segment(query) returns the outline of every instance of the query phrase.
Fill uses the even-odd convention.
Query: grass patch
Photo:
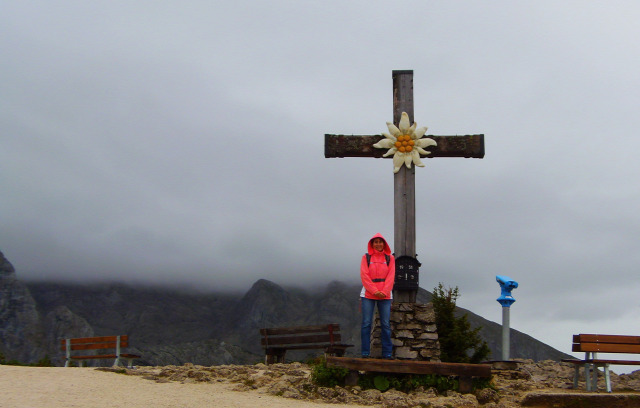
[[[0,365],[26,366],[39,367],[52,367],[54,366],[50,359],[48,355],[34,363],[26,363],[20,362],[16,360],[5,360],[4,354],[0,353]]]

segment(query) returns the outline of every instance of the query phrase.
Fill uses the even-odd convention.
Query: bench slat
[[[261,343],[263,346],[268,345],[285,345],[289,344],[312,343],[331,343],[332,337],[334,342],[341,342],[341,335],[338,333],[334,333],[333,336],[326,334],[309,335],[295,336],[273,337],[266,337],[261,339]]]
[[[271,346],[266,347],[266,352],[269,353],[273,351],[284,350],[308,349],[323,349],[328,347],[330,345],[326,344],[306,344],[302,345],[289,345],[285,347]]]
[[[587,361],[596,364],[607,364],[626,365],[640,365],[640,361],[626,360],[611,360],[596,359],[592,360],[585,360]]]
[[[78,359],[78,360],[93,359],[114,359],[118,357],[114,354],[110,354],[108,355],[88,355],[74,356],[70,356],[71,360]]]
[[[75,338],[70,339],[70,342],[72,345],[77,344],[102,343],[109,342],[117,342],[117,336],[101,336],[99,337]],[[128,335],[121,335],[120,337],[121,341],[128,341]],[[66,344],[66,339],[62,339],[61,342],[62,346]]]
[[[114,354],[96,354],[98,355],[90,356],[71,356],[71,360],[93,360],[105,358],[112,359],[117,358],[118,356]],[[120,358],[139,358],[142,357],[135,354],[120,354]]]
[[[88,359],[113,359],[117,358],[117,355],[113,354],[108,354],[110,355],[93,355],[75,356],[71,356],[71,360],[78,359],[78,360],[83,359],[81,360]],[[120,357],[123,358],[141,358],[141,356],[132,354],[121,354]]]
[[[303,326],[293,327],[271,328],[266,328],[260,329],[260,334],[269,336],[274,335],[291,335],[298,334],[311,333],[328,332],[330,325],[335,332],[340,330],[339,324],[326,324],[324,325]]]
[[[274,351],[282,350],[309,349],[331,349],[329,350],[345,349],[349,347],[354,347],[350,344],[303,344],[301,345],[288,345],[280,347],[278,346],[267,346],[266,349],[267,353]]]
[[[112,343],[106,343],[84,344],[79,344],[71,345],[71,351],[86,350],[90,350],[111,349],[117,347],[116,341]],[[125,348],[129,346],[128,342],[120,343],[121,348]],[[61,346],[62,351],[66,350],[66,345]]]
[[[591,352],[614,353],[640,353],[640,344],[636,345],[632,344],[619,344],[597,343],[583,343],[577,344],[572,344],[572,352]]]
[[[599,343],[622,344],[633,344],[640,345],[640,336],[620,335],[613,335],[591,334],[579,334],[577,335],[573,335],[573,343]]]
[[[597,364],[605,364],[626,365],[640,365],[640,361],[630,360],[613,360],[599,359],[577,360],[570,360],[566,359],[561,361],[576,364],[583,364],[587,363],[592,364],[590,363]]]

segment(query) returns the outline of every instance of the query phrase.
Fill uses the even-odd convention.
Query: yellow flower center
[[[411,136],[409,135],[404,134],[397,137],[397,141],[394,144],[398,151],[403,153],[407,152],[411,152],[415,143],[411,138]]]

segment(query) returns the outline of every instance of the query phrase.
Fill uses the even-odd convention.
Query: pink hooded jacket
[[[360,272],[361,279],[364,289],[364,297],[371,299],[391,299],[391,295],[394,284],[395,276],[395,260],[393,255],[391,255],[391,248],[381,234],[378,233],[369,240],[367,247],[367,253],[371,255],[370,263],[368,266],[366,256],[364,254],[361,261]],[[381,238],[384,242],[384,248],[382,252],[375,251],[371,241],[376,238]],[[374,295],[377,290],[385,294],[385,298],[380,298]],[[385,255],[389,255],[390,259],[389,265],[387,265]]]

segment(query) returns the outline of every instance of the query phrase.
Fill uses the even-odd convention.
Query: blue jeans
[[[392,357],[392,351],[391,334],[390,321],[391,299],[369,299],[361,296],[362,321],[361,332],[361,352],[362,356],[369,356],[370,352],[370,337],[371,333],[374,309],[377,304],[381,327],[382,357]]]

